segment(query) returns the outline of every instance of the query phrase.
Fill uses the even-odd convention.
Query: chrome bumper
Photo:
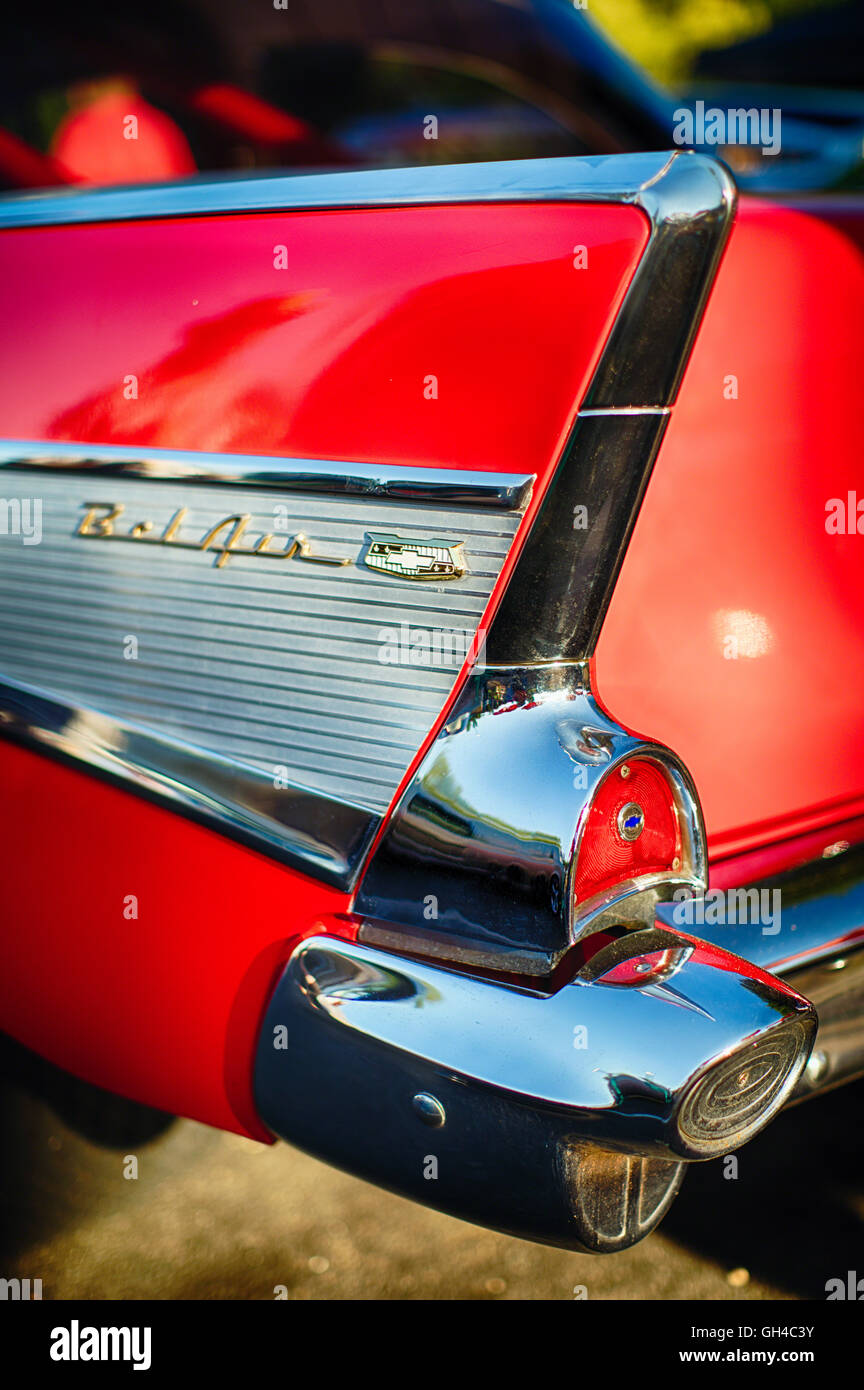
[[[546,996],[331,937],[312,938],[299,945],[281,978],[264,1022],[257,1058],[256,1091],[260,1115],[275,1133],[337,1166],[457,1216],[538,1241],[596,1252],[617,1250],[643,1237],[660,1220],[680,1185],[683,1161],[727,1153],[762,1127],[790,1094],[807,1059],[816,1019],[806,1000],[759,970],[692,939],[649,928],[605,945],[564,985]]]
[[[770,921],[693,921],[685,929],[754,963],[785,981],[812,1002],[818,1017],[818,1031],[813,1053],[791,1099],[799,1100],[864,1075],[864,844],[839,848],[835,843],[829,854],[771,878],[747,886],[747,891],[776,895],[779,908]],[[682,929],[673,905],[663,904],[656,917],[673,931]],[[717,914],[701,909],[705,919]]]
[[[451,1214],[533,1240],[599,1253],[620,1250],[645,1236],[662,1218],[680,1186],[686,1162],[728,1153],[760,1130],[780,1108],[864,1073],[864,845],[757,885],[760,892],[779,888],[782,910],[769,924],[704,922],[691,933],[674,923],[671,904],[659,910],[666,923],[611,939],[547,994],[325,935],[305,941],[295,951],[272,998],[259,1043],[255,1087],[260,1113],[273,1132],[337,1166]]]

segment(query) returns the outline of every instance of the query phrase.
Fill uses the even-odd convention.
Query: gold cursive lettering
[[[124,504],[117,504],[102,502],[87,502],[83,504],[88,510],[80,524],[76,534],[83,536],[109,536],[114,534],[112,523],[125,511]],[[106,516],[97,518],[95,512],[99,509],[103,509],[107,512]]]
[[[302,532],[290,537],[280,549],[271,548],[274,538],[272,533],[263,533],[252,545],[241,544],[252,517],[248,514],[231,514],[212,526],[199,541],[181,539],[178,532],[189,514],[186,507],[178,508],[160,535],[154,533],[154,522],[147,520],[136,523],[125,533],[117,532],[113,524],[126,508],[123,504],[89,502],[84,504],[88,509],[75,534],[86,538],[118,540],[211,552],[217,556],[216,567],[221,569],[233,554],[260,556],[275,559],[299,559],[318,564],[340,567],[351,563],[349,559],[313,554],[308,538]],[[98,510],[105,510],[106,516],[97,516]]]
[[[219,569],[226,563],[232,550],[236,548],[236,544],[242,536],[251,519],[250,514],[236,514],[226,518],[214,526],[206,535],[200,543],[199,548],[205,551],[210,547],[212,541],[227,527],[231,528],[227,538],[221,545],[213,548],[220,552],[216,564]]]
[[[175,512],[175,513],[167,525],[161,539],[161,543],[170,543],[188,513],[188,508],[182,507]]]

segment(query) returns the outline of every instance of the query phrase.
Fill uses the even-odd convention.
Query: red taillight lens
[[[637,758],[612,770],[598,787],[589,810],[580,843],[574,886],[574,901],[580,903],[623,882],[648,874],[676,872],[680,868],[681,842],[680,828],[672,787],[660,766],[646,759]]]

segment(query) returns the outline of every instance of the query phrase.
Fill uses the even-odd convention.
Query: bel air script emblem
[[[439,539],[409,539],[386,533],[368,533],[369,544],[365,557],[367,567],[401,578],[416,581],[437,581],[461,578],[467,570],[462,543]]]
[[[226,516],[196,538],[188,533],[188,508],[181,506],[161,529],[155,529],[152,520],[118,524],[125,511],[125,504],[93,501],[83,503],[85,514],[75,532],[76,536],[88,539],[121,541],[214,553],[216,568],[223,568],[234,554],[280,560],[294,559],[332,567],[351,565],[351,559],[316,553],[307,537],[301,533],[276,540],[271,532],[249,535],[250,515],[238,513]],[[437,581],[461,578],[467,571],[462,542],[438,539],[406,538],[387,533],[368,533],[362,557],[367,567],[393,577],[411,581]]]
[[[124,504],[101,502],[85,502],[87,510],[76,532],[76,536],[93,539],[129,541],[152,545],[169,545],[173,547],[212,552],[217,556],[216,567],[221,569],[233,555],[252,555],[275,559],[297,559],[323,565],[340,567],[351,563],[350,559],[313,554],[309,540],[301,533],[288,537],[275,548],[273,533],[264,533],[257,538],[245,540],[251,518],[250,514],[232,514],[220,520],[198,539],[190,539],[179,534],[188,516],[188,508],[180,507],[161,531],[155,531],[151,521],[138,522],[127,530],[114,529],[125,508]]]

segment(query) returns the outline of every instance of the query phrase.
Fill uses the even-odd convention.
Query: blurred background
[[[672,87],[689,82],[695,75],[756,81],[779,80],[797,84],[860,87],[864,58],[853,38],[862,34],[860,6],[831,0],[589,0],[588,10],[609,37],[659,81]]]
[[[864,0],[568,0],[153,0],[146,6],[121,6],[101,0],[47,0],[38,6],[7,6],[0,21],[0,189],[171,179],[209,171],[380,166],[662,149],[672,145],[676,113],[700,100],[725,108],[779,108],[783,114],[782,149],[766,157],[756,146],[731,145],[720,150],[742,182],[767,193],[860,187],[864,176]]]

